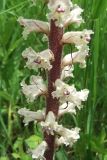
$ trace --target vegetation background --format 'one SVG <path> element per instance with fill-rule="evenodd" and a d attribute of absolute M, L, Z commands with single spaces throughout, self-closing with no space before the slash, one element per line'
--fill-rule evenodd
<path fill-rule="evenodd" d="M 32 110 L 36 110 L 44 107 L 44 100 L 40 98 L 34 103 L 28 105 L 25 98 L 21 92 L 20 83 L 23 79 L 27 79 L 31 74 L 35 74 L 37 73 L 42 74 L 45 78 L 45 74 L 43 71 L 39 70 L 35 72 L 34 71 L 30 71 L 26 68 L 24 68 L 25 62 L 22 57 L 21 54 L 24 49 L 31 46 L 37 51 L 39 51 L 46 48 L 47 42 L 44 41 L 42 34 L 32 33 L 25 42 L 21 35 L 22 29 L 16 20 L 20 16 L 37 19 L 46 20 L 47 7 L 43 0 L 37 0 L 37 6 L 32 6 L 31 0 L 0 0 L 0 160 L 31 160 L 30 156 L 25 153 L 28 147 L 32 148 L 36 146 L 42 139 L 41 130 L 39 126 L 32 123 L 28 126 L 24 127 L 22 120 L 17 113 L 18 109 L 22 107 L 26 107 Z M 81 6 L 84 10 L 83 16 L 86 22 L 86 23 L 76 30 L 78 30 L 86 28 L 91 29 L 96 33 L 92 36 L 92 40 L 90 46 L 90 55 L 87 60 L 87 65 L 86 69 L 81 69 L 77 66 L 75 66 L 75 73 L 74 71 L 75 78 L 69 81 L 69 83 L 75 83 L 76 87 L 80 89 L 85 87 L 90 90 L 90 94 L 87 102 L 84 106 L 82 110 L 77 113 L 76 117 L 68 115 L 65 115 L 60 121 L 66 126 L 70 126 L 76 125 L 81 128 L 81 138 L 75 145 L 72 149 L 65 147 L 61 147 L 56 153 L 56 160 L 107 160 L 107 0 L 73 0 L 73 2 Z M 72 47 L 70 46 L 65 46 L 65 53 L 71 52 Z M 67 29 L 72 31 L 72 25 Z"/>

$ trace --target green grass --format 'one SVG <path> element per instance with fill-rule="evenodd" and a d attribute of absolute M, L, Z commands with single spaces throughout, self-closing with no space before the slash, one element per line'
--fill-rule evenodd
<path fill-rule="evenodd" d="M 42 137 L 39 126 L 34 126 L 31 123 L 28 127 L 24 127 L 22 121 L 18 115 L 17 110 L 22 107 L 27 107 L 33 110 L 44 107 L 44 100 L 39 98 L 35 104 L 27 104 L 25 98 L 21 92 L 20 83 L 23 78 L 28 78 L 33 72 L 23 67 L 25 63 L 21 56 L 22 51 L 27 47 L 31 46 L 37 51 L 41 50 L 46 48 L 46 42 L 43 42 L 41 34 L 32 34 L 29 36 L 27 41 L 24 41 L 21 35 L 22 30 L 17 21 L 17 18 L 20 16 L 37 19 L 46 20 L 46 7 L 43 3 L 43 0 L 37 0 L 37 6 L 31 6 L 29 0 L 23 1 L 15 0 L 0 0 L 0 160 L 14 160 L 19 158 L 21 160 L 28 160 L 32 159 L 26 154 L 26 143 L 25 139 L 28 139 L 28 137 L 36 133 L 35 141 L 38 141 L 38 137 Z M 64 116 L 63 123 L 70 126 L 75 124 L 81 128 L 81 137 L 72 150 L 64 147 L 57 151 L 56 156 L 56 160 L 107 160 L 107 0 L 74 0 L 72 1 L 78 4 L 85 10 L 83 15 L 86 22 L 81 28 L 81 29 L 85 28 L 92 29 L 94 32 L 90 46 L 90 55 L 87 61 L 87 68 L 82 70 L 78 68 L 78 66 L 75 67 L 75 75 L 74 82 L 78 88 L 87 88 L 91 91 L 87 102 L 82 110 L 74 117 L 68 115 Z M 43 74 L 39 70 L 39 74 Z"/>

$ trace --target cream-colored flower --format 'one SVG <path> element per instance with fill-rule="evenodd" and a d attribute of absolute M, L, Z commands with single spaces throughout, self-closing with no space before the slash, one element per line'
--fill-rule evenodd
<path fill-rule="evenodd" d="M 49 49 L 43 51 L 39 53 L 37 53 L 30 47 L 28 48 L 24 51 L 23 50 L 22 56 L 25 58 L 27 58 L 27 62 L 26 65 L 29 69 L 33 69 L 42 68 L 50 70 L 52 68 L 52 64 L 51 66 L 50 61 L 53 61 L 54 59 L 54 57 L 52 51 Z"/>
<path fill-rule="evenodd" d="M 73 73 L 74 68 L 73 64 L 72 66 L 68 65 L 66 66 L 62 69 L 61 76 L 61 80 L 66 79 L 64 78 L 72 77 L 73 78 L 74 77 L 72 71 Z"/>
<path fill-rule="evenodd" d="M 65 43 L 69 43 L 74 44 L 78 46 L 81 45 L 85 45 L 89 43 L 91 39 L 90 35 L 94 33 L 93 32 L 92 30 L 84 30 L 82 31 L 73 31 L 65 33 L 62 38 L 62 42 Z"/>
<path fill-rule="evenodd" d="M 69 103 L 64 103 L 60 106 L 59 107 L 59 112 L 58 113 L 59 117 L 66 113 L 75 114 L 76 114 L 76 105 L 74 103 L 68 102 Z"/>
<path fill-rule="evenodd" d="M 43 123 L 43 121 L 40 123 L 44 130 L 49 134 L 54 135 L 54 125 L 56 124 L 55 120 L 55 116 L 53 112 L 51 111 L 49 112 L 48 113 L 46 117 L 46 119 Z"/>
<path fill-rule="evenodd" d="M 28 102 L 33 102 L 39 95 L 43 95 L 46 94 L 47 90 L 46 86 L 43 82 L 43 81 L 42 77 L 38 76 L 36 76 L 32 75 L 30 79 L 30 85 L 27 85 L 24 81 L 21 83 L 22 89 L 23 94 L 26 96 Z"/>
<path fill-rule="evenodd" d="M 83 8 L 82 10 L 78 5 L 74 5 L 70 12 L 70 13 L 68 17 L 65 21 L 64 26 L 68 26 L 70 24 L 74 23 L 78 25 L 79 25 L 85 21 L 82 19 L 81 13 L 83 12 Z"/>
<path fill-rule="evenodd" d="M 42 122 L 40 123 L 41 125 L 45 130 L 48 134 L 54 135 L 55 132 L 56 134 L 57 135 L 61 137 L 57 140 L 57 145 L 65 144 L 66 145 L 70 145 L 72 146 L 79 138 L 79 130 L 81 129 L 77 128 L 72 128 L 71 130 L 63 127 L 61 124 L 60 126 L 56 120 L 55 122 L 55 117 L 54 113 L 50 111 L 47 116 L 45 122 Z"/>
<path fill-rule="evenodd" d="M 79 63 L 81 68 L 85 68 L 86 66 L 86 61 L 85 60 L 88 55 L 89 49 L 90 48 L 86 45 L 80 45 L 82 46 L 77 46 L 78 49 L 80 49 L 76 52 L 68 54 L 63 58 L 62 63 L 62 68 L 65 66 L 71 65 L 75 63 Z"/>
<path fill-rule="evenodd" d="M 38 112 L 29 111 L 31 110 L 24 108 L 22 108 L 18 110 L 18 114 L 21 114 L 19 115 L 24 116 L 23 124 L 24 122 L 26 126 L 27 124 L 28 126 L 29 122 L 33 121 L 37 122 L 35 121 L 40 121 L 44 119 L 45 115 L 45 112 L 41 110 L 36 111 Z"/>
<path fill-rule="evenodd" d="M 62 130 L 62 125 L 58 125 L 58 122 L 54 120 L 56 120 L 56 118 L 53 112 L 51 111 L 49 111 L 46 117 L 45 121 L 40 122 L 40 124 L 45 131 L 49 134 L 54 135 L 55 131 L 57 133 L 60 129 L 61 128 Z"/>
<path fill-rule="evenodd" d="M 68 145 L 72 146 L 79 138 L 79 130 L 81 129 L 77 128 L 74 128 L 70 129 L 64 128 L 61 124 L 60 126 L 56 120 L 55 122 L 55 116 L 53 112 L 51 110 L 50 113 L 49 111 L 45 121 L 40 123 L 44 130 L 49 134 L 54 135 L 54 133 L 60 137 L 61 138 L 57 139 L 56 144 L 57 145 L 65 144 L 66 146 Z"/>
<path fill-rule="evenodd" d="M 56 145 L 59 146 L 63 144 L 67 145 L 66 146 L 70 145 L 71 146 L 80 138 L 79 133 L 80 129 L 76 127 L 76 128 L 69 129 L 65 128 L 62 126 L 63 127 L 58 127 L 60 128 L 58 132 L 56 133 L 62 137 L 57 138 L 59 137 L 56 138 Z"/>
<path fill-rule="evenodd" d="M 52 19 L 56 21 L 56 26 L 61 27 L 63 27 L 65 21 L 67 17 L 70 13 L 70 10 L 73 5 L 72 4 L 70 0 L 49 0 L 48 7 L 50 10 L 50 14 L 48 16 L 50 20 Z"/>
<path fill-rule="evenodd" d="M 81 106 L 82 101 L 86 101 L 87 97 L 88 97 L 89 91 L 88 89 L 80 90 L 82 91 L 77 91 L 75 87 L 73 86 L 75 85 L 70 86 L 67 84 L 66 84 L 59 79 L 57 79 L 55 83 L 56 91 L 53 91 L 52 94 L 53 98 L 57 97 L 55 98 L 59 99 L 60 103 L 62 104 L 66 102 L 70 102 L 75 104 L 78 108 Z"/>
<path fill-rule="evenodd" d="M 32 158 L 34 159 L 41 160 L 45 160 L 44 154 L 47 148 L 48 147 L 46 142 L 44 141 L 42 141 L 42 143 L 38 145 L 36 149 L 32 150 L 31 149 Z"/>
<path fill-rule="evenodd" d="M 83 20 L 81 16 L 81 14 L 83 11 L 79 6 L 75 5 L 72 4 L 70 0 L 50 0 L 48 4 L 48 6 L 50 10 L 51 11 L 49 15 L 49 19 L 52 19 L 56 21 L 56 25 L 59 27 L 61 27 L 65 26 L 65 27 L 71 23 L 75 23 L 79 25 L 83 22 Z"/>
<path fill-rule="evenodd" d="M 20 24 L 20 25 L 24 26 L 24 30 L 22 34 L 23 34 L 24 39 L 27 39 L 27 37 L 30 33 L 35 31 L 36 32 L 41 32 L 47 34 L 49 33 L 49 24 L 46 22 L 44 22 L 39 20 L 27 19 L 22 18 L 24 17 L 20 17 L 19 16 L 18 21 Z"/>

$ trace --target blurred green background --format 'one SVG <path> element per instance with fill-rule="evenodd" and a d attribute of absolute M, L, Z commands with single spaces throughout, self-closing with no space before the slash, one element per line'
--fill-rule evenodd
<path fill-rule="evenodd" d="M 41 132 L 41 128 L 37 125 L 30 123 L 28 127 L 24 127 L 22 120 L 17 113 L 18 109 L 22 107 L 30 108 L 32 110 L 36 110 L 44 107 L 45 103 L 43 98 L 38 98 L 36 102 L 31 104 L 27 104 L 25 97 L 21 93 L 20 83 L 23 79 L 27 79 L 33 74 L 37 74 L 41 75 L 45 77 L 46 76 L 44 72 L 40 70 L 34 71 L 36 72 L 24 68 L 25 62 L 21 55 L 22 51 L 27 47 L 31 46 L 37 51 L 39 51 L 46 48 L 48 42 L 44 42 L 42 34 L 35 33 L 31 33 L 26 41 L 21 37 L 22 29 L 17 21 L 18 17 L 21 16 L 28 18 L 32 18 L 36 19 L 47 20 L 46 16 L 47 12 L 47 7 L 46 3 L 42 0 L 37 0 L 36 6 L 32 6 L 31 0 L 0 0 L 0 160 L 31 160 L 30 156 L 26 154 L 27 148 L 29 147 L 33 148 L 41 141 L 42 137 Z M 73 2 L 81 6 L 84 10 L 83 16 L 86 22 L 86 23 L 76 30 L 81 30 L 85 28 L 90 29 L 94 31 L 90 45 L 90 55 L 87 60 L 87 65 L 86 69 L 81 69 L 77 66 L 75 66 L 75 70 L 74 72 L 75 78 L 69 81 L 70 84 L 74 83 L 78 89 L 87 88 L 90 90 L 90 94 L 87 103 L 85 103 L 83 109 L 77 113 L 76 117 L 68 115 L 66 115 L 59 121 L 67 127 L 71 127 L 76 125 L 81 128 L 81 136 L 80 140 L 76 143 L 72 149 L 66 147 L 62 147 L 56 151 L 55 160 L 107 160 L 107 0 L 73 0 Z M 65 53 L 70 52 L 72 48 L 71 46 L 65 46 Z M 72 31 L 72 25 L 67 29 Z"/>

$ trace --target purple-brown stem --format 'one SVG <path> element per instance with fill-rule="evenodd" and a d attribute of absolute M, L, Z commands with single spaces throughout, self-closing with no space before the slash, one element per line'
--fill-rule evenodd
<path fill-rule="evenodd" d="M 49 73 L 48 74 L 48 94 L 46 102 L 47 102 L 46 113 L 46 114 L 50 111 L 52 111 L 55 115 L 57 118 L 59 107 L 59 101 L 55 98 L 54 100 L 51 93 L 55 90 L 54 84 L 56 80 L 56 79 L 60 78 L 61 68 L 61 61 L 62 49 L 63 47 L 61 43 L 60 42 L 62 38 L 63 34 L 63 28 L 56 27 L 55 22 L 56 21 L 51 20 L 50 32 L 49 37 L 49 47 L 52 52 L 53 52 L 55 60 L 54 61 L 52 65 L 53 66 Z M 46 141 L 48 145 L 48 149 L 46 150 L 45 155 L 46 160 L 53 160 L 54 149 L 55 141 L 55 136 L 51 135 L 48 135 L 45 131 L 44 135 L 45 141 Z"/>

